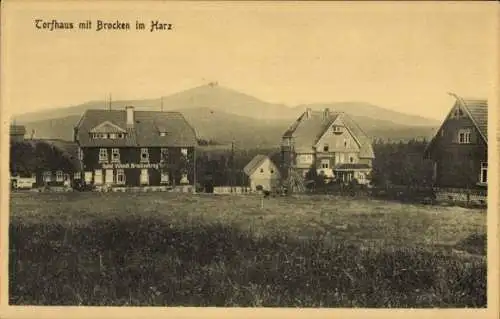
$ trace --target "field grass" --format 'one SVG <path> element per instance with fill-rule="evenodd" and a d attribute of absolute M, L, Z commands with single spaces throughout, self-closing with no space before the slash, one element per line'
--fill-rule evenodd
<path fill-rule="evenodd" d="M 254 196 L 195 195 L 166 193 L 74 193 L 58 194 L 43 193 L 39 194 L 13 194 L 11 198 L 10 249 L 10 304 L 65 305 L 234 306 L 305 307 L 486 307 L 485 210 L 390 203 L 381 201 L 323 196 L 284 197 L 264 199 Z"/>

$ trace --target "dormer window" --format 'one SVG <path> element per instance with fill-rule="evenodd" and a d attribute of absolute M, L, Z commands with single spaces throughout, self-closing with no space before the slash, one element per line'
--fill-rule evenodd
<path fill-rule="evenodd" d="M 471 142 L 471 130 L 469 129 L 460 129 L 458 133 L 458 140 L 459 144 L 470 144 Z"/>
<path fill-rule="evenodd" d="M 141 148 L 141 156 L 140 161 L 143 162 L 149 162 L 149 153 L 147 148 Z"/>

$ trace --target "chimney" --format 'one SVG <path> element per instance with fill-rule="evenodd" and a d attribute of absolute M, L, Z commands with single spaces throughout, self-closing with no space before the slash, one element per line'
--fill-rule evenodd
<path fill-rule="evenodd" d="M 323 114 L 323 116 L 325 120 L 329 118 L 330 114 L 330 110 L 329 108 L 325 108 Z"/>
<path fill-rule="evenodd" d="M 311 108 L 307 108 L 306 111 L 306 119 L 310 119 L 312 114 L 312 110 Z"/>
<path fill-rule="evenodd" d="M 127 106 L 125 107 L 126 113 L 126 120 L 127 126 L 134 126 L 134 107 L 132 106 Z"/>

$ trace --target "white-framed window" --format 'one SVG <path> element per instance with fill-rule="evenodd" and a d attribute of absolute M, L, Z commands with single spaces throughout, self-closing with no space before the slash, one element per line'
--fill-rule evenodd
<path fill-rule="evenodd" d="M 467 144 L 471 143 L 471 130 L 469 129 L 460 129 L 458 133 L 458 142 L 461 144 Z"/>
<path fill-rule="evenodd" d="M 94 183 L 97 185 L 101 185 L 103 182 L 103 174 L 101 169 L 98 169 L 94 171 Z"/>
<path fill-rule="evenodd" d="M 113 148 L 112 151 L 112 162 L 120 162 L 120 152 L 119 148 Z"/>
<path fill-rule="evenodd" d="M 336 163 L 344 163 L 345 159 L 345 154 L 343 153 L 339 153 L 337 154 L 336 155 Z"/>
<path fill-rule="evenodd" d="M 52 179 L 52 172 L 50 171 L 44 171 L 43 174 L 43 181 L 46 182 L 50 182 Z"/>
<path fill-rule="evenodd" d="M 86 184 L 87 183 L 91 183 L 92 181 L 92 172 L 90 171 L 86 171 L 84 175 L 85 179 Z"/>
<path fill-rule="evenodd" d="M 161 173 L 161 183 L 168 184 L 170 180 L 169 181 L 169 176 L 168 171 L 164 170 L 162 170 Z"/>
<path fill-rule="evenodd" d="M 324 152 L 328 152 L 329 150 L 329 145 L 328 144 L 324 144 L 323 149 Z"/>
<path fill-rule="evenodd" d="M 56 174 L 56 182 L 63 182 L 64 180 L 64 175 L 63 171 L 57 171 Z"/>
<path fill-rule="evenodd" d="M 105 148 L 100 148 L 99 151 L 99 162 L 107 162 L 108 160 L 108 156 L 107 149 Z"/>
<path fill-rule="evenodd" d="M 149 155 L 148 148 L 141 148 L 141 154 L 140 161 L 143 162 L 149 162 Z"/>
<path fill-rule="evenodd" d="M 74 179 L 76 180 L 80 180 L 81 178 L 81 172 L 75 172 L 74 175 Z"/>
<path fill-rule="evenodd" d="M 110 133 L 109 136 L 110 139 L 116 139 L 117 138 L 117 134 L 115 133 Z"/>
<path fill-rule="evenodd" d="M 321 168 L 324 169 L 328 169 L 330 165 L 330 160 L 328 159 L 322 159 L 321 162 Z"/>
<path fill-rule="evenodd" d="M 163 137 L 167 136 L 167 132 L 163 131 L 161 133 L 160 131 L 160 136 Z"/>
<path fill-rule="evenodd" d="M 141 169 L 140 180 L 141 185 L 145 185 L 149 184 L 149 176 L 148 169 Z"/>
<path fill-rule="evenodd" d="M 126 180 L 125 178 L 125 174 L 123 169 L 117 169 L 116 172 L 116 184 L 120 185 L 124 185 Z"/>
<path fill-rule="evenodd" d="M 187 156 L 188 154 L 188 149 L 186 148 L 181 148 L 181 153 L 183 156 Z"/>
<path fill-rule="evenodd" d="M 486 184 L 487 182 L 487 162 L 481 162 L 480 182 Z"/>

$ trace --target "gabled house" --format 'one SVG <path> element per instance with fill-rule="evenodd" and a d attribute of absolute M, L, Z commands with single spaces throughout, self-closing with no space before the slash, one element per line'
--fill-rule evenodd
<path fill-rule="evenodd" d="M 249 178 L 251 191 L 255 191 L 259 189 L 270 191 L 275 190 L 279 185 L 281 176 L 278 168 L 272 161 L 268 156 L 262 155 L 256 155 L 244 168 L 245 173 Z"/>
<path fill-rule="evenodd" d="M 99 109 L 87 110 L 82 116 L 74 130 L 74 139 L 80 149 L 79 158 L 83 162 L 84 180 L 86 184 L 117 186 L 149 186 L 192 184 L 193 180 L 194 154 L 197 144 L 196 133 L 180 112 L 140 111 L 135 111 L 131 105 L 122 110 L 105 110 Z"/>
<path fill-rule="evenodd" d="M 465 99 L 454 94 L 449 94 L 455 97 L 455 102 L 439 129 L 425 150 L 425 158 L 433 160 L 434 170 L 433 179 L 436 187 L 463 188 L 486 188 L 488 179 L 487 169 L 488 145 L 487 129 L 488 111 L 488 104 L 486 100 L 476 99 Z"/>
<path fill-rule="evenodd" d="M 374 156 L 371 140 L 355 122 L 346 114 L 342 112 L 332 112 L 328 109 L 321 111 L 314 111 L 308 108 L 289 128 L 283 135 L 281 148 L 282 152 L 282 168 L 283 174 L 289 174 L 291 169 L 304 177 L 312 168 L 319 174 L 327 177 L 345 182 L 349 182 L 355 179 L 362 184 L 368 183 Z"/>

